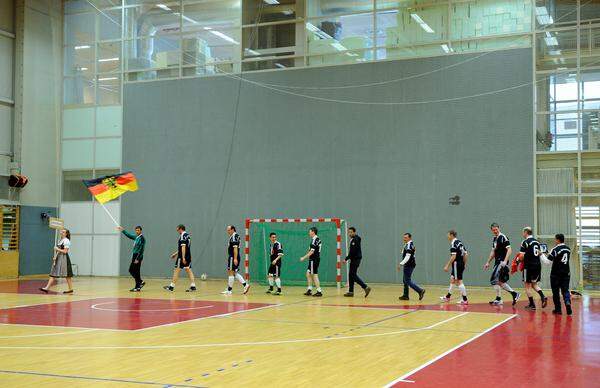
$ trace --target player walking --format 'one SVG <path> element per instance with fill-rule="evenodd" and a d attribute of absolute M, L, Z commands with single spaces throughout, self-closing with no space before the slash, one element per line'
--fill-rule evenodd
<path fill-rule="evenodd" d="M 243 294 L 247 294 L 250 286 L 245 280 L 243 276 L 238 271 L 240 260 L 240 236 L 237 234 L 235 226 L 231 225 L 227 225 L 226 231 L 229 236 L 227 252 L 228 252 L 227 266 L 228 278 L 228 288 L 221 293 L 225 295 L 232 295 L 232 287 L 236 278 L 243 286 Z"/>
<path fill-rule="evenodd" d="M 560 298 L 560 293 L 562 293 L 564 299 L 567 315 L 571 315 L 572 313 L 571 299 L 569 290 L 570 276 L 570 269 L 569 265 L 571 253 L 570 249 L 564 242 L 564 234 L 555 234 L 555 241 L 556 245 L 552 250 L 548 256 L 547 259 L 552 262 L 552 267 L 550 275 L 550 282 L 553 295 L 554 309 L 551 313 L 556 314 L 562 314 Z"/>
<path fill-rule="evenodd" d="M 189 233 L 186 232 L 186 227 L 180 223 L 176 229 L 179 234 L 178 246 L 177 250 L 171 254 L 171 258 L 175 260 L 175 266 L 172 281 L 170 285 L 162 287 L 166 290 L 173 291 L 176 283 L 179 277 L 180 270 L 185 269 L 191 282 L 189 289 L 185 292 L 191 292 L 196 291 L 195 278 L 191 268 L 191 253 L 190 248 L 191 242 Z"/>
<path fill-rule="evenodd" d="M 315 227 L 311 227 L 309 230 L 309 235 L 311 239 L 310 245 L 307 254 L 301 257 L 300 260 L 302 262 L 308 258 L 309 260 L 308 266 L 306 274 L 307 280 L 307 291 L 303 294 L 307 296 L 313 295 L 315 297 L 319 297 L 323 296 L 318 275 L 318 271 L 320 262 L 321 241 L 317 234 L 319 230 Z M 316 288 L 316 293 L 312 295 L 312 289 L 313 281 Z"/>
<path fill-rule="evenodd" d="M 541 299 L 542 305 L 541 303 L 542 308 L 545 308 L 547 304 L 547 299 L 541 289 L 536 283 L 540 281 L 541 275 L 541 264 L 540 260 L 541 250 L 540 243 L 533 237 L 532 228 L 530 227 L 524 227 L 522 233 L 524 239 L 521 245 L 519 254 L 517 256 L 517 262 L 522 261 L 524 262 L 523 280 L 525 284 L 525 288 L 529 303 L 525 308 L 526 309 L 535 311 L 536 308 L 532 294 L 532 289 L 538 293 Z"/>
<path fill-rule="evenodd" d="M 403 276 L 404 290 L 403 295 L 398 298 L 401 300 L 409 300 L 409 287 L 416 291 L 419 296 L 419 300 L 422 300 L 425 293 L 425 290 L 412 281 L 412 274 L 416 266 L 415 251 L 415 247 L 410 233 L 405 233 L 403 236 L 403 240 L 405 244 L 403 248 L 402 255 L 403 259 L 398 266 L 398 270 L 400 270 L 400 266 L 404 266 L 403 271 Z"/>
<path fill-rule="evenodd" d="M 362 260 L 361 237 L 356 232 L 356 228 L 351 226 L 348 230 L 348 236 L 350 237 L 349 252 L 344 262 L 350 261 L 348 277 L 349 277 L 349 287 L 348 292 L 343 295 L 346 297 L 354 297 L 354 285 L 355 283 L 359 284 L 365 293 L 365 298 L 370 294 L 371 288 L 366 284 L 362 280 L 358 275 L 358 269 Z"/>
<path fill-rule="evenodd" d="M 445 296 L 439 297 L 442 301 L 447 302 L 450 300 L 453 287 L 456 285 L 460 292 L 462 297 L 460 301 L 456 304 L 468 305 L 467 293 L 466 288 L 463 282 L 463 273 L 467 263 L 468 253 L 465 247 L 461 241 L 457 239 L 457 232 L 454 230 L 450 230 L 447 235 L 447 237 L 450 242 L 450 259 L 444 267 L 444 271 L 448 272 L 451 267 L 450 283 L 448 292 Z"/>
<path fill-rule="evenodd" d="M 492 223 L 490 227 L 493 236 L 492 248 L 489 257 L 484 266 L 484 270 L 489 269 L 491 260 L 494 260 L 494 265 L 491 276 L 490 282 L 496 292 L 496 298 L 488 303 L 491 305 L 502 305 L 503 303 L 501 296 L 501 289 L 504 289 L 512 295 L 513 301 L 512 305 L 514 306 L 521 295 L 512 289 L 508 283 L 509 275 L 508 263 L 510 255 L 512 251 L 509 241 L 505 235 L 501 233 L 499 225 L 496 223 Z"/>
<path fill-rule="evenodd" d="M 282 290 L 281 289 L 281 280 L 280 278 L 281 274 L 282 258 L 284 254 L 281 243 L 277 239 L 276 233 L 270 233 L 269 237 L 271 242 L 270 247 L 270 265 L 268 271 L 268 278 L 269 288 L 266 293 L 272 293 L 275 295 L 280 295 Z M 277 291 L 273 293 L 273 287 L 275 283 L 277 287 Z"/>

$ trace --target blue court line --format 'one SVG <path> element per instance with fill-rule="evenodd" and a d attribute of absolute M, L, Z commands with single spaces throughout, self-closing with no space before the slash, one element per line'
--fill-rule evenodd
<path fill-rule="evenodd" d="M 0 373 L 10 374 L 25 375 L 29 375 L 45 377 L 51 377 L 69 379 L 74 379 L 95 381 L 118 382 L 135 384 L 146 385 L 152 385 L 164 387 L 195 388 L 205 388 L 201 386 L 191 385 L 170 384 L 155 382 L 142 381 L 122 379 L 118 379 L 95 377 L 91 377 L 72 375 L 64 375 L 45 373 L 25 371 L 1 370 L 0 369 Z"/>

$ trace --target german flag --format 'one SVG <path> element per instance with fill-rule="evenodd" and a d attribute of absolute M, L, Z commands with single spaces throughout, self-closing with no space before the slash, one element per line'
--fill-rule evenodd
<path fill-rule="evenodd" d="M 90 180 L 83 180 L 84 184 L 99 203 L 103 204 L 119 197 L 126 192 L 131 191 L 137 191 L 138 189 L 137 179 L 132 172 L 127 172 L 119 174 L 112 175 Z"/>

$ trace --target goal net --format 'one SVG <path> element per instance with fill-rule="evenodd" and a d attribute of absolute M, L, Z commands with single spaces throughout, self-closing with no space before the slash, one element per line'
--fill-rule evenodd
<path fill-rule="evenodd" d="M 277 233 L 277 240 L 281 243 L 284 253 L 282 260 L 281 277 L 283 285 L 306 285 L 306 272 L 308 265 L 308 259 L 302 262 L 298 260 L 307 253 L 310 243 L 309 228 L 314 226 L 318 228 L 318 235 L 322 243 L 319 271 L 319 280 L 323 286 L 341 286 L 342 277 L 341 272 L 342 248 L 345 237 L 346 222 L 338 218 L 304 218 L 298 219 L 285 218 L 281 219 L 246 219 L 245 232 L 245 266 L 246 278 L 262 284 L 267 284 L 267 274 L 270 263 L 270 233 Z"/>

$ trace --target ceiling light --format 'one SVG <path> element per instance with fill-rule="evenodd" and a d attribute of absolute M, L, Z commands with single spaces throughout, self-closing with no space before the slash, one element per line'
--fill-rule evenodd
<path fill-rule="evenodd" d="M 433 33 L 435 32 L 420 16 L 415 13 L 411 13 L 411 18 L 417 22 L 421 27 L 423 29 L 428 33 Z"/>
<path fill-rule="evenodd" d="M 334 42 L 336 43 L 331 43 L 331 46 L 335 48 L 335 49 L 339 51 L 343 51 L 347 50 L 347 48 L 338 42 Z"/>
<path fill-rule="evenodd" d="M 446 44 L 442 44 L 441 47 L 445 53 L 454 52 L 454 50 Z"/>
<path fill-rule="evenodd" d="M 548 25 L 554 23 L 553 19 L 549 14 L 547 9 L 544 5 L 540 7 L 536 7 L 535 14 L 536 12 L 536 18 L 539 24 L 542 25 Z"/>
<path fill-rule="evenodd" d="M 263 0 L 265 4 L 273 5 L 280 4 L 278 0 Z"/>
<path fill-rule="evenodd" d="M 103 81 L 116 80 L 119 78 L 117 77 L 106 77 L 104 78 L 98 78 L 98 81 Z"/>
<path fill-rule="evenodd" d="M 98 59 L 98 62 L 108 62 L 117 61 L 121 58 L 117 57 L 112 57 L 114 58 L 106 58 Z"/>
<path fill-rule="evenodd" d="M 280 63 L 275 63 L 275 66 L 279 68 L 285 68 L 287 67 L 282 64 Z"/>
<path fill-rule="evenodd" d="M 216 30 L 209 30 L 209 32 L 227 41 L 236 44 L 240 44 L 236 40 L 227 35 Z"/>
<path fill-rule="evenodd" d="M 88 49 L 92 46 L 86 45 L 82 45 L 78 46 L 75 46 L 74 49 L 77 50 L 84 49 Z"/>
<path fill-rule="evenodd" d="M 171 9 L 167 6 L 164 4 L 157 4 L 156 6 L 166 11 L 171 11 Z"/>

